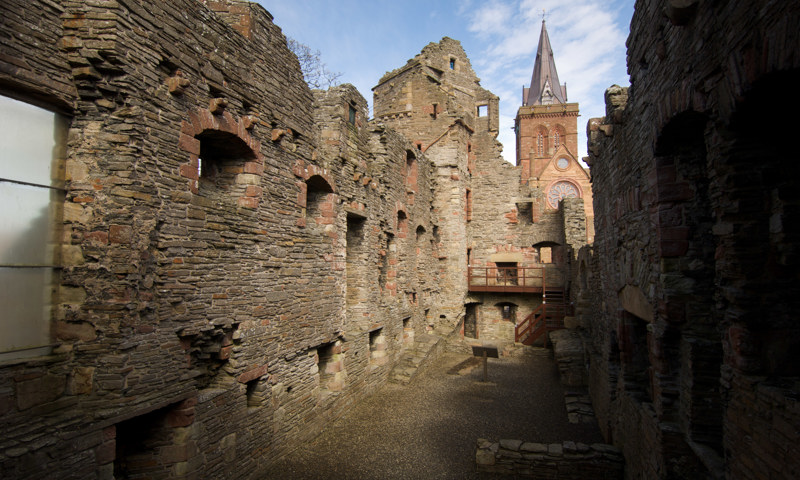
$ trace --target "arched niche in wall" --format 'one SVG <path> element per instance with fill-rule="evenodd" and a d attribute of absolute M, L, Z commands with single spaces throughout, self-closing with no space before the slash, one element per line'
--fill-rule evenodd
<path fill-rule="evenodd" d="M 409 228 L 409 221 L 407 213 L 403 210 L 398 210 L 396 223 L 397 227 L 396 230 L 398 238 L 406 238 L 408 234 Z"/>
<path fill-rule="evenodd" d="M 187 161 L 179 166 L 179 174 L 188 180 L 188 188 L 192 193 L 214 198 L 215 202 L 208 202 L 228 209 L 229 200 L 233 200 L 238 207 L 254 209 L 258 207 L 262 193 L 261 181 L 264 167 L 264 160 L 260 152 L 261 145 L 258 139 L 251 136 L 248 129 L 253 127 L 252 120 L 247 117 L 239 118 L 226 111 L 222 111 L 199 108 L 190 112 L 182 124 L 178 147 L 187 154 Z"/>
<path fill-rule="evenodd" d="M 320 175 L 312 175 L 306 181 L 306 216 L 309 220 L 321 225 L 334 224 L 335 214 L 334 190 L 328 181 Z"/>
<path fill-rule="evenodd" d="M 415 244 L 413 248 L 413 252 L 415 255 L 415 267 L 419 272 L 424 266 L 424 260 L 430 257 L 430 245 L 426 238 L 427 236 L 427 231 L 423 225 L 418 225 L 415 231 Z"/>
<path fill-rule="evenodd" d="M 777 120 L 775 116 L 776 101 L 781 112 L 800 108 L 800 94 L 797 89 L 800 71 L 792 70 L 767 75 L 755 84 L 736 107 L 729 126 L 730 140 L 723 147 L 716 170 L 719 178 L 720 213 L 715 229 L 719 239 L 718 273 L 727 288 L 720 293 L 723 321 L 726 328 L 726 355 L 730 356 L 733 367 L 743 372 L 767 376 L 779 384 L 782 379 L 800 377 L 800 325 L 797 321 L 797 313 L 800 308 L 800 202 L 800 162 L 797 151 L 795 125 L 791 122 Z"/>
<path fill-rule="evenodd" d="M 405 174 L 407 191 L 410 193 L 416 192 L 418 180 L 418 162 L 415 154 L 413 150 L 406 150 L 405 157 L 406 157 Z"/>
<path fill-rule="evenodd" d="M 654 167 L 656 172 L 654 222 L 660 264 L 658 308 L 650 328 L 652 369 L 658 380 L 654 382 L 654 403 L 663 420 L 678 422 L 687 441 L 704 444 L 721 454 L 722 429 L 721 398 L 719 385 L 722 360 L 721 337 L 717 320 L 713 314 L 716 242 L 712 232 L 714 221 L 709 196 L 708 156 L 705 138 L 708 122 L 705 115 L 689 110 L 675 116 L 662 128 L 655 147 Z"/>
<path fill-rule="evenodd" d="M 216 191 L 230 192 L 235 188 L 244 189 L 246 184 L 242 182 L 237 188 L 237 176 L 245 172 L 245 163 L 256 159 L 258 155 L 242 139 L 235 135 L 224 131 L 216 130 L 206 130 L 195 136 L 200 142 L 200 152 L 198 163 L 199 195 L 209 195 Z"/>

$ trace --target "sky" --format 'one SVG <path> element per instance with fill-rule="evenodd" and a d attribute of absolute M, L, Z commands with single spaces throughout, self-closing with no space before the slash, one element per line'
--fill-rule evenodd
<path fill-rule="evenodd" d="M 604 90 L 613 84 L 628 86 L 625 44 L 633 11 L 633 0 L 360 0 L 257 0 L 270 12 L 285 35 L 321 52 L 321 59 L 330 71 L 343 73 L 338 82 L 353 84 L 369 102 L 372 116 L 372 88 L 385 73 L 403 66 L 429 43 L 439 41 L 446 36 L 460 41 L 482 86 L 500 97 L 500 132 L 498 138 L 504 146 L 503 155 L 508 162 L 515 163 L 514 117 L 521 103 L 522 87 L 530 84 L 541 27 L 543 11 L 560 81 L 567 84 L 568 102 L 579 102 L 581 115 L 578 119 L 578 159 L 586 156 L 586 123 L 592 118 L 605 115 Z"/>

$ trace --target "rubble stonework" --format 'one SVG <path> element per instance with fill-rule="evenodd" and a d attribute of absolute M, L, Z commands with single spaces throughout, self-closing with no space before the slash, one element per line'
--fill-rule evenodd
<path fill-rule="evenodd" d="M 494 282 L 498 275 L 497 265 L 512 269 L 521 279 L 527 267 L 547 268 L 552 273 L 555 287 L 564 288 L 563 273 L 571 253 L 586 243 L 585 213 L 582 209 L 559 205 L 558 209 L 546 207 L 543 187 L 529 185 L 520 166 L 512 166 L 502 158 L 502 147 L 497 140 L 498 128 L 498 98 L 482 88 L 459 41 L 444 37 L 439 43 L 431 43 L 404 66 L 386 74 L 374 89 L 375 121 L 389 126 L 413 141 L 419 151 L 424 152 L 435 167 L 433 215 L 437 224 L 438 254 L 441 261 L 442 286 L 441 299 L 445 318 L 433 319 L 446 327 L 460 323 L 466 337 L 514 342 L 514 325 L 533 312 L 542 302 L 541 290 L 538 295 L 477 293 L 466 284 L 465 265 L 486 281 Z M 540 250 L 542 246 L 553 249 L 552 261 L 543 266 Z M 581 167 L 577 167 L 584 180 L 588 191 L 588 177 Z"/>
<path fill-rule="evenodd" d="M 613 87 L 606 92 L 607 117 L 588 121 L 589 157 L 594 188 L 596 243 L 579 255 L 581 322 L 588 337 L 589 385 L 597 418 L 605 434 L 626 456 L 626 478 L 796 478 L 800 473 L 798 387 L 798 254 L 798 163 L 790 126 L 772 120 L 778 111 L 798 108 L 797 80 L 800 65 L 797 4 L 760 2 L 669 2 L 637 0 L 627 49 L 631 88 Z"/>
<path fill-rule="evenodd" d="M 64 201 L 56 204 L 63 222 L 58 273 L 49 354 L 28 359 L 5 351 L 0 373 L 0 412 L 5 433 L 0 444 L 0 476 L 7 478 L 118 477 L 145 474 L 160 478 L 257 478 L 259 471 L 294 445 L 314 437 L 324 425 L 385 382 L 417 330 L 422 334 L 441 310 L 435 220 L 431 211 L 434 167 L 405 137 L 368 120 L 366 100 L 347 84 L 324 92 L 310 92 L 282 33 L 262 7 L 244 2 L 121 2 L 6 2 L 0 8 L 5 36 L 0 72 L 1 93 L 64 114 L 68 128 L 63 167 Z M 414 183 L 409 183 L 409 157 L 414 163 Z"/>
<path fill-rule="evenodd" d="M 525 200 L 541 194 L 521 185 L 519 170 L 503 161 L 498 140 L 498 98 L 481 87 L 459 42 L 447 38 L 429 45 L 407 65 L 381 79 L 375 90 L 375 120 L 370 121 L 365 99 L 350 85 L 310 92 L 282 33 L 264 8 L 244 1 L 64 2 L 5 2 L 0 9 L 7 34 L 0 63 L 0 90 L 6 103 L 12 98 L 57 114 L 56 123 L 65 125 L 64 141 L 55 145 L 53 180 L 59 199 L 51 201 L 56 225 L 44 227 L 58 265 L 37 267 L 54 275 L 51 316 L 42 320 L 46 339 L 26 346 L 9 342 L 0 353 L 0 408 L 5 434 L 0 444 L 0 473 L 9 478 L 115 477 L 148 475 L 159 478 L 254 478 L 277 458 L 314 437 L 326 425 L 390 378 L 409 377 L 408 361 L 422 366 L 443 349 L 438 340 L 462 329 L 470 298 L 466 273 L 469 248 L 477 264 L 493 265 L 492 255 L 520 255 L 538 263 L 537 242 L 565 245 L 564 213 L 552 210 L 534 224 Z M 507 339 L 513 336 L 513 319 L 488 316 L 482 337 Z M 486 296 L 480 307 L 499 316 L 509 298 Z M 2 325 L 4 334 L 31 327 L 25 317 L 10 316 Z M 519 300 L 519 315 L 527 315 L 542 299 Z"/>
<path fill-rule="evenodd" d="M 638 0 L 628 43 L 632 87 L 606 91 L 607 117 L 588 121 L 593 203 L 566 128 L 567 142 L 516 167 L 503 161 L 497 139 L 499 98 L 481 86 L 460 43 L 445 37 L 378 81 L 374 91 L 375 118 L 370 120 L 366 99 L 351 85 L 310 91 L 280 29 L 263 7 L 240 0 L 104 1 L 9 0 L 1 4 L 0 102 L 44 114 L 48 121 L 23 125 L 47 133 L 45 158 L 4 158 L 2 166 L 43 162 L 48 177 L 39 183 L 0 174 L 4 190 L 39 188 L 49 200 L 40 210 L 18 201 L 22 230 L 3 250 L 4 307 L 9 307 L 0 325 L 0 477 L 20 479 L 74 478 L 255 478 L 283 454 L 312 440 L 325 426 L 390 379 L 403 383 L 432 361 L 450 335 L 511 343 L 516 324 L 560 293 L 575 307 L 567 322 L 585 339 L 582 353 L 573 331 L 558 348 L 576 421 L 584 420 L 584 381 L 602 432 L 624 454 L 627 478 L 793 478 L 798 476 L 798 291 L 798 166 L 788 123 L 772 121 L 777 105 L 789 110 L 798 106 L 798 8 L 790 3 Z M 482 441 L 478 459 L 486 464 L 529 456 L 534 463 L 508 462 L 519 474 L 554 464 L 580 478 L 583 461 L 618 476 L 622 466 L 614 447 Z M 469 276 L 480 271 L 487 287 L 518 286 L 525 268 L 542 268 L 555 292 L 478 291 Z M 583 195 L 546 207 L 548 192 L 560 174 L 579 178 Z M 28 242 L 48 251 L 44 262 L 12 257 Z M 31 273 L 47 279 L 36 302 L 26 288 Z M 566 117 L 577 115 L 577 104 L 564 104 Z M 553 164 L 569 152 L 569 168 Z"/>
<path fill-rule="evenodd" d="M 587 478 L 615 480 L 623 477 L 624 459 L 619 450 L 612 445 L 595 443 L 590 445 L 569 441 L 547 444 L 508 439 L 492 442 L 485 439 L 477 439 L 476 464 L 478 472 L 489 472 L 504 475 L 511 475 L 534 478 L 583 479 Z"/>

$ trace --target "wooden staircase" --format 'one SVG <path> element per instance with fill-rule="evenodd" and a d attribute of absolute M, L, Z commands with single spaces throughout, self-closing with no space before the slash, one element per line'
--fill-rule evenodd
<path fill-rule="evenodd" d="M 530 346 L 544 334 L 545 347 L 548 341 L 547 334 L 550 331 L 556 330 L 564 328 L 564 317 L 571 313 L 563 289 L 552 288 L 544 291 L 542 304 L 518 324 L 515 327 L 515 342 L 519 342 Z"/>

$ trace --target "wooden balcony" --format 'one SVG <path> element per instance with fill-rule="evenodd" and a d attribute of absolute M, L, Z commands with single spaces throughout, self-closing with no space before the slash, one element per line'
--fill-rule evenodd
<path fill-rule="evenodd" d="M 468 288 L 470 292 L 522 293 L 541 293 L 547 288 L 554 288 L 563 287 L 563 276 L 561 269 L 553 265 L 539 265 L 537 266 L 502 267 L 468 267 Z"/>

